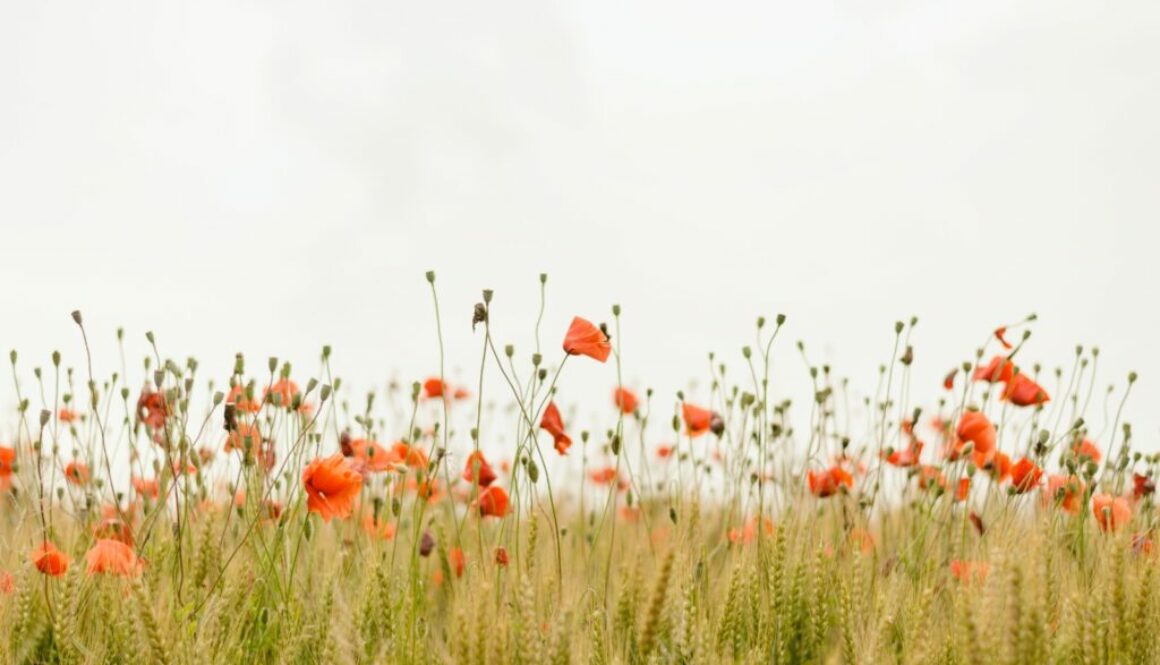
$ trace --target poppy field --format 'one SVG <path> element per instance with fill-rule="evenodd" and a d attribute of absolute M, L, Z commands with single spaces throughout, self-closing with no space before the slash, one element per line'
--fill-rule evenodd
<path fill-rule="evenodd" d="M 1027 359 L 1037 318 L 979 324 L 979 346 L 942 361 L 948 373 L 938 386 L 912 383 L 918 321 L 883 322 L 884 353 L 878 375 L 848 381 L 789 336 L 792 322 L 781 314 L 758 318 L 752 331 L 736 331 L 738 353 L 710 355 L 694 392 L 626 380 L 621 364 L 622 311 L 577 312 L 565 328 L 535 327 L 531 349 L 511 344 L 486 290 L 470 312 L 440 312 L 435 273 L 427 273 L 440 363 L 424 375 L 363 392 L 342 383 L 340 353 L 325 346 L 308 372 L 283 360 L 237 357 L 229 376 L 205 376 L 195 358 L 168 357 L 150 332 L 147 353 L 109 376 L 93 375 L 89 328 L 75 311 L 76 353 L 32 359 L 13 349 L 0 434 L 0 663 L 926 663 L 1157 663 L 1160 634 L 1154 495 L 1159 456 L 1140 451 L 1127 418 L 1135 376 L 1100 377 L 1098 348 L 1076 347 L 1075 355 L 1042 365 Z M 470 326 L 477 346 L 463 362 L 479 374 L 449 376 L 442 338 L 446 326 Z M 571 388 L 569 369 L 582 362 L 599 368 L 605 384 L 598 396 Z M 813 390 L 787 396 L 781 388 L 785 372 L 805 373 Z"/>

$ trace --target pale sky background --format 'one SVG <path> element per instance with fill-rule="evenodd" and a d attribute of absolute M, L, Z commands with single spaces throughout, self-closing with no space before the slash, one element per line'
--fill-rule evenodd
<path fill-rule="evenodd" d="M 716 350 L 737 368 L 756 315 L 789 314 L 779 370 L 787 387 L 805 375 L 791 342 L 804 338 L 815 362 L 829 361 L 859 389 L 873 390 L 877 364 L 888 360 L 894 320 L 917 314 L 915 396 L 937 396 L 944 371 L 970 356 L 992 327 L 1034 311 L 1041 317 L 1022 361 L 1070 366 L 1075 343 L 1102 347 L 1101 387 L 1140 371 L 1128 412 L 1140 445 L 1160 449 L 1156 226 L 1160 186 L 1160 2 L 859 0 L 733 3 L 633 2 L 80 2 L 0 0 L 0 349 L 20 348 L 25 372 L 60 348 L 68 365 L 81 363 L 79 338 L 67 313 L 83 309 L 102 372 L 115 367 L 114 329 L 125 325 L 133 358 L 145 353 L 144 330 L 155 330 L 165 356 L 196 356 L 222 378 L 240 349 L 257 369 L 273 354 L 311 371 L 322 343 L 334 345 L 336 369 L 356 386 L 423 377 L 437 368 L 426 269 L 438 271 L 451 367 L 472 374 L 479 356 L 468 322 L 480 288 L 494 288 L 496 334 L 527 356 L 541 270 L 551 274 L 544 340 L 551 361 L 572 314 L 605 320 L 613 301 L 624 307 L 625 378 L 631 385 L 654 385 L 665 399 L 705 371 L 706 352 Z M 572 399 L 606 402 L 611 368 L 575 362 L 565 380 Z M 0 384 L 5 413 L 15 403 L 9 377 Z"/>

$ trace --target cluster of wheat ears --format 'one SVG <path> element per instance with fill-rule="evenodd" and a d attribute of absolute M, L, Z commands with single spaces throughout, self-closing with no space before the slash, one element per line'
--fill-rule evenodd
<path fill-rule="evenodd" d="M 1035 316 L 988 332 L 986 342 L 919 401 L 910 399 L 913 321 L 895 324 L 891 358 L 880 369 L 877 392 L 852 404 L 846 381 L 809 361 L 803 345 L 782 349 L 783 316 L 757 320 L 755 344 L 742 349 L 740 371 L 710 355 L 709 380 L 698 396 L 633 388 L 620 376 L 620 307 L 601 325 L 576 316 L 560 344 L 541 344 L 537 319 L 534 354 L 494 341 L 489 290 L 470 314 L 479 347 L 479 379 L 454 385 L 444 371 L 443 329 L 434 273 L 428 273 L 441 361 L 428 378 L 353 398 L 331 370 L 331 350 L 324 347 L 317 376 L 303 380 L 275 358 L 257 371 L 239 355 L 229 379 L 216 384 L 198 374 L 198 362 L 165 359 L 151 333 L 142 382 L 117 373 L 96 377 L 82 314 L 75 312 L 82 362 L 73 370 L 54 352 L 50 366 L 30 368 L 12 351 L 14 411 L 0 454 L 0 662 L 25 663 L 376 663 L 1147 663 L 1159 661 L 1153 490 L 1158 457 L 1136 453 L 1122 411 L 1135 378 L 1094 396 L 1108 422 L 1089 426 L 1099 350 L 1078 348 L 1069 368 L 1047 371 L 1018 364 Z M 567 365 L 603 362 L 609 373 L 597 429 L 574 428 Z M 800 354 L 814 390 L 793 401 L 774 397 L 773 354 Z M 484 395 L 487 378 L 499 378 L 500 394 Z"/>

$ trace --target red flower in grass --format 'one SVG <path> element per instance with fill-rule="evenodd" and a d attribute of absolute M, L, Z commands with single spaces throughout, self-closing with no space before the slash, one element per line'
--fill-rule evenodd
<path fill-rule="evenodd" d="M 724 424 L 721 418 L 713 411 L 696 406 L 687 402 L 682 402 L 682 416 L 686 426 L 686 432 L 691 437 L 698 437 L 707 432 L 712 431 L 719 436 L 724 430 Z"/>
<path fill-rule="evenodd" d="M 976 582 L 981 584 L 985 581 L 989 573 L 990 567 L 987 562 L 975 561 L 951 560 L 949 566 L 952 576 L 965 584 L 970 584 Z"/>
<path fill-rule="evenodd" d="M 883 453 L 886 462 L 894 466 L 903 468 L 915 466 L 918 464 L 924 444 L 920 441 L 914 440 L 907 449 L 894 451 L 888 455 Z"/>
<path fill-rule="evenodd" d="M 1120 497 L 1113 497 L 1108 494 L 1099 494 L 1092 497 L 1092 510 L 1096 520 L 1103 532 L 1115 531 L 1129 523 L 1132 518 L 1132 509 L 1127 499 Z"/>
<path fill-rule="evenodd" d="M 457 577 L 461 577 L 464 572 L 466 564 L 466 557 L 462 549 L 453 546 L 448 552 L 448 559 L 453 571 Z"/>
<path fill-rule="evenodd" d="M 30 557 L 36 568 L 43 574 L 54 577 L 62 576 L 67 572 L 70 562 L 68 555 L 59 550 L 54 544 L 45 540 L 40 546 L 33 550 Z"/>
<path fill-rule="evenodd" d="M 564 425 L 558 409 L 554 402 L 549 402 L 543 414 L 540 424 L 540 428 L 548 432 L 554 438 L 554 446 L 559 454 L 564 455 L 572 444 L 572 440 L 567 435 L 564 430 Z"/>
<path fill-rule="evenodd" d="M 425 470 L 429 465 L 429 460 L 427 455 L 420 447 L 412 445 L 402 441 L 394 443 L 391 451 L 395 458 L 409 467 L 418 470 Z"/>
<path fill-rule="evenodd" d="M 1022 494 L 1039 487 L 1041 478 L 1044 471 L 1031 460 L 1025 457 L 1019 460 L 1011 467 L 1010 474 L 1013 489 L 1015 493 Z"/>
<path fill-rule="evenodd" d="M 1084 484 L 1077 476 L 1053 475 L 1048 476 L 1047 484 L 1044 489 L 1044 499 L 1045 503 L 1057 504 L 1065 512 L 1072 515 L 1077 515 L 1081 512 L 1085 488 Z"/>
<path fill-rule="evenodd" d="M 636 412 L 639 403 L 638 397 L 632 391 L 622 387 L 617 387 L 613 393 L 613 400 L 616 407 L 620 409 L 623 414 L 630 415 Z"/>
<path fill-rule="evenodd" d="M 65 476 L 68 481 L 75 485 L 84 485 L 88 483 L 91 477 L 90 469 L 84 463 L 74 460 L 68 463 L 65 468 Z"/>
<path fill-rule="evenodd" d="M 1133 497 L 1138 500 L 1145 496 L 1153 494 L 1155 490 L 1155 484 L 1150 476 L 1137 473 L 1133 473 Z"/>
<path fill-rule="evenodd" d="M 839 465 L 835 465 L 819 472 L 810 469 L 807 473 L 807 481 L 810 492 L 820 498 L 826 498 L 842 491 L 843 487 L 852 489 L 854 482 L 853 476 Z"/>
<path fill-rule="evenodd" d="M 351 456 L 360 462 L 365 471 L 373 472 L 394 471 L 397 465 L 402 464 L 403 459 L 393 451 L 388 450 L 378 442 L 366 439 L 354 439 L 349 442 Z"/>
<path fill-rule="evenodd" d="M 477 483 L 482 487 L 489 487 L 497 478 L 497 476 L 492 468 L 485 459 L 481 451 L 475 451 L 468 456 L 463 475 L 463 479 L 470 483 Z"/>
<path fill-rule="evenodd" d="M 606 334 L 599 328 L 590 322 L 580 317 L 574 317 L 566 334 L 563 344 L 564 351 L 570 355 L 584 355 L 592 358 L 602 363 L 606 361 L 611 352 L 611 345 Z"/>
<path fill-rule="evenodd" d="M 1102 454 L 1098 446 L 1089 439 L 1085 438 L 1079 442 L 1072 445 L 1072 450 L 1077 458 L 1083 459 L 1085 458 L 1097 464 L 1101 462 L 1102 458 Z"/>
<path fill-rule="evenodd" d="M 1051 400 L 1045 390 L 1034 381 L 1021 373 L 1017 373 L 1006 384 L 1000 397 L 1009 401 L 1016 406 L 1036 406 L 1041 405 Z"/>
<path fill-rule="evenodd" d="M 110 539 L 99 539 L 85 555 L 87 565 L 86 570 L 88 574 L 104 574 L 129 577 L 139 575 L 143 564 L 138 558 L 132 547 L 118 540 Z"/>
<path fill-rule="evenodd" d="M 308 496 L 307 502 L 308 510 L 319 514 L 328 523 L 334 517 L 344 519 L 350 516 L 355 500 L 362 489 L 362 476 L 354 470 L 340 453 L 330 457 L 316 459 L 309 464 L 302 474 L 302 482 Z"/>
<path fill-rule="evenodd" d="M 510 561 L 508 553 L 506 549 L 502 547 L 496 547 L 494 555 L 495 564 L 502 567 L 507 567 Z"/>
<path fill-rule="evenodd" d="M 11 478 L 14 472 L 14 466 L 16 458 L 16 450 L 10 447 L 0 446 L 0 491 L 5 491 L 11 487 Z"/>
<path fill-rule="evenodd" d="M 493 485 L 484 489 L 476 500 L 481 516 L 490 516 L 502 518 L 507 514 L 509 507 L 509 498 L 505 490 L 498 486 Z"/>
<path fill-rule="evenodd" d="M 446 383 L 437 377 L 427 378 L 423 385 L 423 390 L 426 398 L 430 399 L 443 397 L 446 392 L 448 387 Z"/>
<path fill-rule="evenodd" d="M 974 443 L 974 451 L 985 455 L 995 450 L 997 435 L 995 427 L 983 413 L 978 411 L 968 410 L 961 417 L 956 432 L 958 438 L 963 441 Z"/>
<path fill-rule="evenodd" d="M 973 374 L 973 380 L 978 381 L 985 381 L 990 383 L 1007 382 L 1011 379 L 1015 371 L 1015 365 L 1006 357 L 997 355 L 993 357 L 987 365 L 983 366 L 977 366 Z"/>
<path fill-rule="evenodd" d="M 259 411 L 261 407 L 260 403 L 252 398 L 252 389 L 239 384 L 232 386 L 227 396 L 225 401 L 227 405 L 232 405 L 239 411 L 250 413 L 255 413 Z"/>

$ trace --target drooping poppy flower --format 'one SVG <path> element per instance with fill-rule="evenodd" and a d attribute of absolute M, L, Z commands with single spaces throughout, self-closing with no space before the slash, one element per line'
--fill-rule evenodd
<path fill-rule="evenodd" d="M 61 422 L 68 423 L 72 423 L 80 419 L 80 415 L 75 411 L 74 411 L 65 407 L 59 410 L 58 417 Z"/>
<path fill-rule="evenodd" d="M 986 579 L 989 573 L 990 567 L 987 562 L 979 561 L 966 561 L 965 560 L 951 560 L 949 565 L 952 576 L 961 582 L 965 584 L 977 583 L 982 584 Z"/>
<path fill-rule="evenodd" d="M 133 486 L 138 495 L 142 497 L 147 497 L 153 499 L 157 499 L 159 495 L 159 485 L 156 478 L 148 479 L 136 475 L 132 475 L 131 480 Z"/>
<path fill-rule="evenodd" d="M 921 441 L 914 440 L 907 449 L 894 451 L 888 454 L 884 452 L 883 455 L 887 463 L 897 467 L 904 468 L 915 466 L 919 463 L 919 459 L 924 445 Z"/>
<path fill-rule="evenodd" d="M 41 573 L 54 577 L 62 576 L 67 572 L 70 562 L 70 557 L 61 551 L 52 543 L 46 540 L 31 553 L 30 559 Z"/>
<path fill-rule="evenodd" d="M 295 408 L 294 404 L 294 400 L 299 394 L 299 389 L 296 383 L 286 378 L 281 378 L 263 390 L 263 400 L 272 399 L 271 401 L 277 406 L 288 409 Z"/>
<path fill-rule="evenodd" d="M 838 493 L 843 487 L 852 488 L 854 484 L 853 476 L 839 465 L 835 465 L 819 472 L 810 469 L 807 473 L 807 481 L 810 492 L 820 498 L 826 498 Z"/>
<path fill-rule="evenodd" d="M 143 565 L 132 548 L 119 540 L 111 539 L 98 539 L 85 556 L 87 564 L 86 570 L 87 574 L 102 574 L 129 577 L 138 575 L 141 571 Z"/>
<path fill-rule="evenodd" d="M 1047 484 L 1044 489 L 1044 503 L 1057 504 L 1065 512 L 1072 515 L 1077 515 L 1081 512 L 1085 488 L 1084 483 L 1076 476 L 1052 474 L 1048 478 Z"/>
<path fill-rule="evenodd" d="M 1089 439 L 1084 438 L 1079 442 L 1072 445 L 1072 450 L 1078 459 L 1082 460 L 1086 459 L 1098 464 L 1102 461 L 1102 454 L 1098 446 Z"/>
<path fill-rule="evenodd" d="M 554 438 L 554 446 L 559 454 L 564 455 L 572 444 L 572 440 L 567 435 L 564 430 L 564 425 L 558 409 L 554 402 L 549 402 L 543 414 L 540 424 L 540 428 L 548 432 Z"/>
<path fill-rule="evenodd" d="M 235 384 L 231 388 L 226 398 L 225 403 L 233 406 L 239 411 L 250 413 L 255 413 L 260 410 L 261 405 L 257 401 L 252 398 L 252 390 L 240 384 Z"/>
<path fill-rule="evenodd" d="M 960 502 L 966 500 L 969 496 L 971 484 L 971 477 L 963 477 L 958 480 L 955 496 L 955 500 Z"/>
<path fill-rule="evenodd" d="M 318 513 L 328 523 L 334 517 L 344 519 L 350 516 L 354 503 L 362 487 L 362 476 L 352 468 L 341 454 L 336 454 L 330 457 L 314 459 L 302 473 L 302 482 L 308 496 L 307 505 L 309 511 Z"/>
<path fill-rule="evenodd" d="M 943 385 L 944 389 L 949 390 L 947 391 L 953 390 L 954 385 L 954 381 L 958 371 L 957 367 L 944 376 Z"/>
<path fill-rule="evenodd" d="M 1015 493 L 1022 494 L 1039 487 L 1041 478 L 1044 471 L 1031 460 L 1025 457 L 1012 464 L 1010 471 L 1010 475 L 1013 489 Z"/>
<path fill-rule="evenodd" d="M 962 414 L 956 433 L 960 440 L 973 443 L 975 452 L 986 454 L 995 451 L 997 435 L 995 427 L 981 411 L 968 410 Z"/>
<path fill-rule="evenodd" d="M 507 550 L 502 547 L 496 547 L 494 555 L 495 564 L 501 567 L 507 567 L 509 564 L 509 556 Z"/>
<path fill-rule="evenodd" d="M 1000 397 L 1017 406 L 1039 406 L 1051 400 L 1045 390 L 1034 381 L 1021 373 L 1017 373 L 1006 384 Z"/>
<path fill-rule="evenodd" d="M 1003 348 L 1009 350 L 1013 348 L 1013 344 L 1009 343 L 1005 336 L 1007 331 L 1007 326 L 1000 326 L 994 330 L 994 335 L 1001 344 Z"/>
<path fill-rule="evenodd" d="M 448 559 L 452 569 L 457 577 L 462 577 L 466 564 L 466 556 L 460 547 L 452 547 L 448 552 Z"/>
<path fill-rule="evenodd" d="M 995 355 L 986 366 L 977 366 L 973 374 L 973 380 L 993 383 L 1010 381 L 1015 372 L 1015 364 L 1004 356 Z"/>
<path fill-rule="evenodd" d="M 636 395 L 630 390 L 622 387 L 617 387 L 613 393 L 613 400 L 616 407 L 620 409 L 623 414 L 630 415 L 635 413 L 639 405 L 639 401 Z"/>
<path fill-rule="evenodd" d="M 584 355 L 592 358 L 602 363 L 606 361 L 611 352 L 611 345 L 606 334 L 599 328 L 590 322 L 580 317 L 574 317 L 566 334 L 563 344 L 563 350 L 570 355 Z"/>
<path fill-rule="evenodd" d="M 91 475 L 89 468 L 84 463 L 74 460 L 68 463 L 65 468 L 65 476 L 67 481 L 75 485 L 84 485 L 89 482 Z"/>
<path fill-rule="evenodd" d="M 11 487 L 11 479 L 14 472 L 14 466 L 16 458 L 16 450 L 10 447 L 0 446 L 0 491 L 5 491 Z"/>
<path fill-rule="evenodd" d="M 1132 518 L 1132 507 L 1124 497 L 1114 497 L 1106 493 L 1092 496 L 1092 511 L 1101 530 L 1106 532 L 1115 531 L 1129 523 Z"/>
<path fill-rule="evenodd" d="M 497 485 L 492 485 L 483 490 L 476 500 L 481 516 L 490 516 L 502 518 L 507 514 L 509 506 L 509 498 L 506 492 L 502 488 Z"/>
<path fill-rule="evenodd" d="M 423 382 L 423 388 L 424 394 L 426 398 L 431 399 L 443 397 L 447 389 L 447 384 L 437 377 L 432 377 Z"/>
<path fill-rule="evenodd" d="M 1138 500 L 1145 496 L 1153 494 L 1155 490 L 1155 484 L 1150 476 L 1137 473 L 1133 473 L 1133 497 Z"/>
<path fill-rule="evenodd" d="M 497 478 L 497 476 L 492 468 L 485 459 L 481 451 L 476 450 L 468 456 L 463 475 L 464 480 L 471 483 L 477 483 L 482 487 L 489 487 Z"/>
<path fill-rule="evenodd" d="M 691 437 L 697 437 L 709 431 L 712 427 L 713 419 L 715 414 L 711 411 L 694 405 L 687 402 L 682 402 L 682 415 L 686 428 L 686 433 Z"/>

